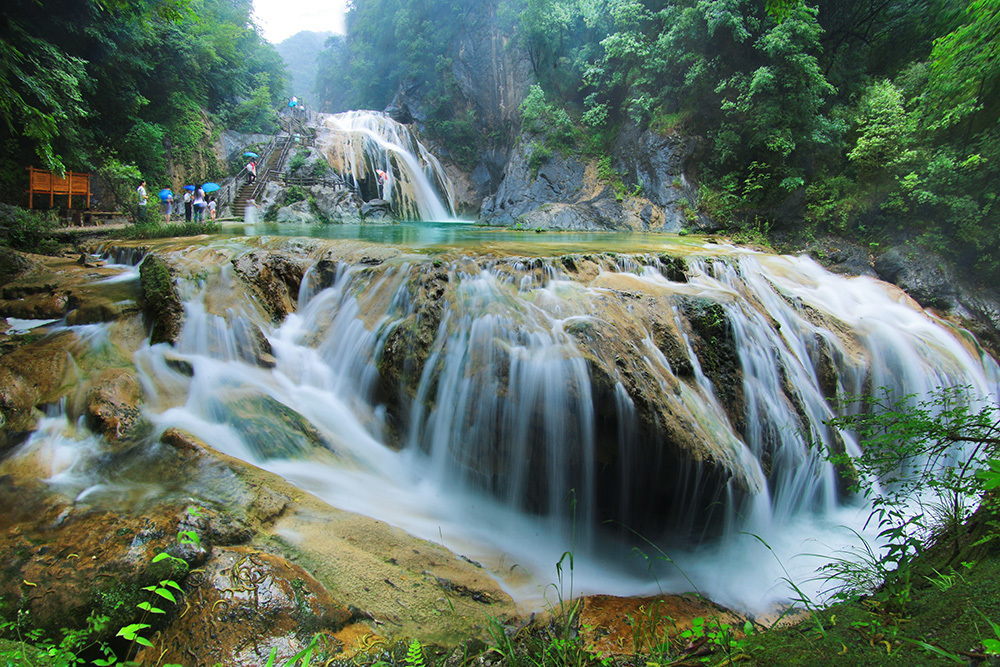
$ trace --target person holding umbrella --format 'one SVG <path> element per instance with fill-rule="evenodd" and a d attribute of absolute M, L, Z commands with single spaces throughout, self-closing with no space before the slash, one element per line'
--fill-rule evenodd
<path fill-rule="evenodd" d="M 164 215 L 165 221 L 169 223 L 172 211 L 173 199 L 173 192 L 169 189 L 162 189 L 159 193 L 159 197 L 161 201 L 161 211 Z"/>
<path fill-rule="evenodd" d="M 214 198 L 206 197 L 206 205 L 209 215 L 209 219 L 214 221 L 216 217 L 216 203 Z M 212 182 L 206 182 L 201 187 L 201 191 L 206 194 L 217 192 L 220 188 L 219 184 Z"/>

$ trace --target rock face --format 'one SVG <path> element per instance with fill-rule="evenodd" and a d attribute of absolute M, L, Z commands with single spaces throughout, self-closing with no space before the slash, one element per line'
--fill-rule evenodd
<path fill-rule="evenodd" d="M 879 278 L 897 285 L 923 306 L 960 321 L 995 352 L 1000 349 L 1000 298 L 994 289 L 983 289 L 973 285 L 961 277 L 956 269 L 950 266 L 939 256 L 914 244 L 890 248 L 874 261 L 873 267 Z"/>
<path fill-rule="evenodd" d="M 694 150 L 692 142 L 673 137 L 661 137 L 651 132 L 623 134 L 616 153 L 627 157 L 613 159 L 612 165 L 621 180 L 618 193 L 610 183 L 599 181 L 597 165 L 582 162 L 579 157 L 555 152 L 536 168 L 532 166 L 532 154 L 539 149 L 536 141 L 528 135 L 522 135 L 506 167 L 503 179 L 495 193 L 484 200 L 480 219 L 486 224 L 506 226 L 520 225 L 530 229 L 574 230 L 677 231 L 683 228 L 709 224 L 694 212 L 695 189 L 684 176 L 684 163 Z"/>
<path fill-rule="evenodd" d="M 362 202 L 354 192 L 343 188 L 337 188 L 324 185 L 314 185 L 306 188 L 310 198 L 277 208 L 276 221 L 280 223 L 295 223 L 306 224 L 320 221 L 330 223 L 356 223 L 360 221 Z"/>

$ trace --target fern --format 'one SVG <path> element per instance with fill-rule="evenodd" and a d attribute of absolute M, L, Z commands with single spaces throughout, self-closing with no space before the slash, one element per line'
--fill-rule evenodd
<path fill-rule="evenodd" d="M 418 640 L 414 639 L 409 646 L 405 662 L 406 662 L 407 667 L 426 667 L 423 654 L 422 646 Z"/>

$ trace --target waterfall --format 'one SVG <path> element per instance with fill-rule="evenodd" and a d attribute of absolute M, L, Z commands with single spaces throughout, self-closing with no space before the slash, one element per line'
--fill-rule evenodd
<path fill-rule="evenodd" d="M 232 259 L 249 250 L 233 239 L 214 241 L 199 251 L 169 250 L 174 264 L 191 268 L 181 279 L 185 326 L 176 345 L 143 346 L 135 358 L 157 433 L 178 426 L 222 451 L 268 469 L 339 507 L 385 520 L 486 564 L 502 578 L 514 562 L 546 584 L 563 551 L 575 549 L 578 592 L 637 594 L 691 590 L 691 586 L 725 604 L 753 609 L 788 596 L 778 582 L 791 575 L 801 584 L 816 563 L 795 558 L 797 554 L 835 550 L 854 537 L 839 524 L 862 533 L 867 514 L 860 500 L 846 497 L 826 449 L 859 451 L 850 434 L 833 430 L 825 422 L 838 414 L 835 400 L 877 387 L 926 396 L 940 386 L 968 385 L 971 399 L 995 400 L 1000 372 L 965 333 L 923 311 L 898 290 L 875 280 L 831 275 L 809 259 L 711 251 L 688 258 L 681 275 L 664 255 L 599 254 L 526 258 L 486 255 L 402 256 L 382 263 L 353 263 L 317 244 L 281 246 L 306 264 L 296 312 L 277 324 L 259 310 L 254 294 L 233 275 Z M 538 586 L 510 581 L 507 589 L 530 604 Z M 268 342 L 274 358 L 261 364 L 260 338 Z M 650 553 L 647 561 L 630 555 L 636 543 Z M 769 543 L 766 551 L 747 532 Z"/>
<path fill-rule="evenodd" d="M 349 175 L 355 184 L 363 182 L 374 183 L 380 198 L 390 201 L 396 214 L 405 219 L 432 221 L 448 221 L 455 220 L 454 188 L 439 161 L 416 137 L 410 129 L 390 118 L 387 114 L 370 111 L 350 111 L 338 114 L 322 116 L 325 130 L 317 138 L 318 144 L 334 168 L 342 175 Z"/>

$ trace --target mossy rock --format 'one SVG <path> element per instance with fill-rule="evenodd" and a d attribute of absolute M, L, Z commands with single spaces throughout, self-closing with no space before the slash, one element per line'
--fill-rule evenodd
<path fill-rule="evenodd" d="M 143 309 L 150 331 L 150 340 L 152 344 L 167 342 L 173 344 L 177 339 L 183 326 L 183 308 L 176 287 L 173 272 L 167 262 L 156 255 L 148 255 L 140 267 L 141 298 Z"/>

